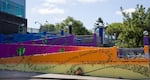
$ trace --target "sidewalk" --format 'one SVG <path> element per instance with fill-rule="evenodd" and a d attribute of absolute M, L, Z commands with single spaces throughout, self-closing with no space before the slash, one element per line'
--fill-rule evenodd
<path fill-rule="evenodd" d="M 83 76 L 70 75 L 56 74 L 40 74 L 42 75 L 32 76 L 35 78 L 42 78 L 49 79 L 47 78 L 54 79 L 64 79 L 71 80 L 69 79 L 74 80 L 126 80 L 124 79 L 120 79 L 106 78 L 95 77 Z"/>

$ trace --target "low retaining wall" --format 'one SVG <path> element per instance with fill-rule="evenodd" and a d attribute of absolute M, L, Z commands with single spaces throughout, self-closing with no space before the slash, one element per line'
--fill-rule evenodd
<path fill-rule="evenodd" d="M 57 51 L 58 51 L 60 47 L 56 46 L 57 47 L 52 46 L 54 47 L 50 50 L 46 50 L 48 51 L 44 53 L 43 54 L 39 52 L 38 50 L 39 54 L 35 52 L 36 53 L 29 56 L 26 55 L 28 54 L 25 54 L 23 63 L 29 63 L 28 60 L 31 59 L 33 60 L 30 60 L 30 63 L 34 64 L 51 63 L 59 64 L 70 63 L 80 63 L 97 64 L 105 63 L 110 64 L 126 64 L 124 63 L 133 64 L 139 64 L 140 62 L 141 66 L 143 64 L 148 64 L 148 59 L 144 58 L 140 59 L 142 58 L 136 58 L 132 59 L 134 58 L 129 59 L 121 58 L 123 59 L 118 58 L 117 54 L 116 47 L 108 48 L 91 48 L 91 50 L 89 49 L 86 50 L 86 47 L 85 50 L 81 50 L 77 49 L 74 47 L 67 47 L 68 49 L 68 51 L 64 52 L 54 52 L 52 53 L 54 54 L 50 53 L 47 52 L 51 52 L 57 49 Z M 4 61 L 8 62 L 15 63 L 22 59 L 23 58 L 19 56 L 19 57 L 8 58 L 4 58 Z M 44 49 L 46 46 L 41 49 L 45 50 Z M 31 46 L 30 49 L 32 49 L 33 50 Z M 72 51 L 74 50 L 76 49 L 76 51 Z M 25 52 L 29 52 L 28 50 Z M 82 46 L 81 48 L 83 49 Z M 54 50 L 52 49 L 55 48 Z M 33 47 L 35 47 L 34 45 Z M 41 48 L 40 46 L 39 48 Z M 69 50 L 69 49 L 70 48 L 70 51 Z M 65 50 L 65 47 L 64 48 Z"/>
<path fill-rule="evenodd" d="M 2 57 L 0 59 L 0 69 L 9 70 L 14 70 L 30 72 L 34 72 L 51 73 L 55 73 L 68 74 L 75 75 L 75 73 L 78 69 L 79 67 L 82 69 L 83 75 L 97 76 L 110 77 L 118 78 L 137 79 L 149 79 L 150 77 L 150 68 L 148 58 L 130 58 L 126 59 L 124 58 L 120 59 L 117 54 L 117 49 L 116 47 L 106 48 L 91 47 L 63 46 L 56 46 L 40 45 L 34 44 L 36 45 L 24 44 L 0 44 L 0 52 L 2 55 L 4 51 L 5 53 L 5 54 L 10 53 L 15 53 L 16 55 L 15 48 L 16 50 L 18 46 L 22 46 L 26 48 L 25 53 L 24 55 L 19 55 L 12 57 L 6 57 L 8 58 Z M 59 48 L 63 48 L 62 47 L 67 51 L 58 52 Z M 144 47 L 144 53 L 147 54 L 147 47 Z M 40 52 L 40 50 L 43 51 L 45 50 L 47 52 Z M 31 54 L 27 56 L 27 52 Z M 54 51 L 52 50 L 56 50 L 56 52 Z M 8 48 L 12 47 L 11 48 L 11 49 Z M 37 50 L 37 51 L 35 50 L 36 48 Z M 5 50 L 7 51 L 5 52 L 4 50 Z M 50 49 L 53 48 L 55 49 Z"/>
<path fill-rule="evenodd" d="M 36 44 L 32 45 L 34 44 L 0 44 L 0 57 L 3 58 L 9 57 L 22 56 L 32 55 L 39 54 L 43 54 L 56 52 L 60 52 L 71 51 L 78 50 L 78 48 L 76 47 L 70 46 L 66 46 L 52 45 L 48 45 Z"/>

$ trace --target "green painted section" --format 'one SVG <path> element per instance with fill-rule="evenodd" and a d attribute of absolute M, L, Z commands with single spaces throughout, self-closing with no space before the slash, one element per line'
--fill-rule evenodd
<path fill-rule="evenodd" d="M 60 48 L 58 52 L 64 52 L 66 50 L 64 48 Z"/>
<path fill-rule="evenodd" d="M 45 44 L 47 44 L 47 40 L 46 39 L 42 39 L 42 43 Z"/>
<path fill-rule="evenodd" d="M 22 47 L 17 48 L 17 55 L 21 56 L 25 53 L 25 49 L 22 45 Z"/>

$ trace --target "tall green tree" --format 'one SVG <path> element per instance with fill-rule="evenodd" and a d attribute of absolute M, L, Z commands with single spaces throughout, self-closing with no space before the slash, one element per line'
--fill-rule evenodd
<path fill-rule="evenodd" d="M 134 12 L 130 13 L 124 12 L 124 9 L 122 7 L 120 8 L 123 16 L 123 23 L 113 23 L 107 26 L 106 31 L 108 34 L 113 35 L 115 32 L 117 37 L 116 45 L 119 47 L 125 47 L 129 48 L 134 47 L 142 47 L 143 45 L 143 33 L 146 29 L 149 33 L 150 31 L 150 8 L 147 9 L 141 5 L 138 4 L 136 7 Z"/>
<path fill-rule="evenodd" d="M 68 17 L 60 23 L 57 23 L 56 26 L 57 28 L 62 29 L 64 29 L 67 33 L 68 31 L 68 26 L 71 21 L 72 23 L 72 27 L 73 31 L 72 29 L 73 33 L 73 34 L 78 35 L 88 35 L 92 33 L 86 29 L 81 21 L 77 20 L 76 20 L 72 17 L 68 16 L 70 17 Z"/>
<path fill-rule="evenodd" d="M 72 22 L 72 27 L 73 31 L 72 29 L 73 33 L 73 34 L 78 35 L 86 35 L 93 34 L 85 28 L 83 24 L 80 20 L 76 20 L 72 17 L 68 16 L 70 17 L 67 17 L 66 19 L 59 23 L 54 24 L 50 24 L 48 23 L 44 24 L 41 28 L 42 31 L 49 32 L 57 31 L 64 30 L 66 32 L 70 31 L 68 29 L 68 27 L 69 23 Z"/>
<path fill-rule="evenodd" d="M 53 24 L 49 24 L 47 23 L 41 26 L 41 31 L 44 32 L 51 32 L 56 31 L 55 25 Z"/>
<path fill-rule="evenodd" d="M 135 12 L 132 12 L 131 14 L 124 12 L 123 8 L 122 7 L 120 8 L 123 16 L 123 25 L 122 32 L 120 32 L 120 34 L 118 36 L 116 45 L 120 47 L 142 47 L 143 45 L 143 31 L 146 30 L 149 32 L 150 32 L 150 8 L 147 9 L 141 5 L 138 4 L 135 9 Z"/>
<path fill-rule="evenodd" d="M 115 38 L 116 37 L 117 38 L 122 31 L 123 29 L 123 24 L 121 23 L 110 23 L 112 24 L 107 25 L 105 30 L 107 34 L 112 35 L 116 34 Z"/>

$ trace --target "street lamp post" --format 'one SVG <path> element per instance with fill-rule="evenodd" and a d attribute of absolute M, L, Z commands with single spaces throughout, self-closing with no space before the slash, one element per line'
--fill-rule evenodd
<path fill-rule="evenodd" d="M 149 68 L 150 66 L 150 57 L 149 46 L 149 42 L 148 31 L 144 31 L 143 33 L 144 37 L 143 42 L 145 47 L 146 45 L 148 47 L 148 51 L 146 51 L 145 56 L 145 57 L 149 59 Z"/>
<path fill-rule="evenodd" d="M 148 31 L 144 31 L 143 33 L 144 37 L 143 41 L 144 45 L 149 45 L 149 40 L 148 35 Z"/>
<path fill-rule="evenodd" d="M 69 34 L 72 34 L 72 22 L 69 22 L 69 26 L 68 24 L 69 30 Z"/>
<path fill-rule="evenodd" d="M 39 32 L 43 32 L 43 26 L 40 22 L 36 21 L 35 22 L 36 25 L 37 23 L 41 25 L 40 26 Z"/>

